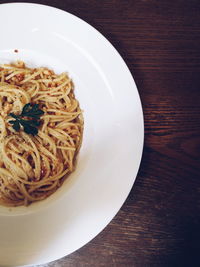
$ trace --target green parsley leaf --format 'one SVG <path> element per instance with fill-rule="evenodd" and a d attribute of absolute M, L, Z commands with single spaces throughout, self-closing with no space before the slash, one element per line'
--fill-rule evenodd
<path fill-rule="evenodd" d="M 38 133 L 38 128 L 37 128 L 40 124 L 40 116 L 41 116 L 45 113 L 40 109 L 38 104 L 33 104 L 29 103 L 25 105 L 24 106 L 21 113 L 22 114 L 17 115 L 13 113 L 8 114 L 16 120 L 13 120 L 9 121 L 9 122 L 16 131 L 19 131 L 20 129 L 20 124 L 23 128 L 25 133 L 35 135 Z"/>
<path fill-rule="evenodd" d="M 13 124 L 13 128 L 15 131 L 19 131 L 20 129 L 20 124 L 18 120 L 16 120 Z"/>
<path fill-rule="evenodd" d="M 26 104 L 23 108 L 21 115 L 22 116 L 30 117 L 38 119 L 40 116 L 44 114 L 44 113 L 40 108 L 39 110 L 39 106 L 40 105 L 36 104 L 31 105 L 31 103 L 27 103 L 29 104 Z"/>

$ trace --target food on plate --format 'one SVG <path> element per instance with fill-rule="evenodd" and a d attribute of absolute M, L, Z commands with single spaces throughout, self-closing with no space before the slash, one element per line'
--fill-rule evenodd
<path fill-rule="evenodd" d="M 74 94 L 74 86 L 72 81 L 66 73 L 56 74 L 51 70 L 45 67 L 35 68 L 28 68 L 23 62 L 19 61 L 12 64 L 8 64 L 0 65 L 0 205 L 13 206 L 28 205 L 36 201 L 43 200 L 56 191 L 63 183 L 65 179 L 75 168 L 76 157 L 81 145 L 83 132 L 83 118 L 79 103 Z"/>

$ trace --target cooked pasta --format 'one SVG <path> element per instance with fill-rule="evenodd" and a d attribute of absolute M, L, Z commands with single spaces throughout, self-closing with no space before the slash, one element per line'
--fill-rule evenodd
<path fill-rule="evenodd" d="M 28 205 L 33 202 L 45 199 L 59 188 L 65 179 L 75 168 L 75 160 L 81 144 L 83 131 L 83 121 L 82 112 L 74 95 L 74 87 L 72 81 L 65 72 L 59 75 L 46 68 L 27 68 L 23 62 L 18 62 L 8 65 L 0 65 L 0 205 L 13 206 Z M 30 134 L 25 131 L 21 125 L 17 128 L 13 127 L 14 122 L 10 114 L 20 114 L 25 106 L 29 104 L 30 106 L 36 104 L 43 113 L 40 118 L 40 124 L 37 130 L 37 134 Z"/>

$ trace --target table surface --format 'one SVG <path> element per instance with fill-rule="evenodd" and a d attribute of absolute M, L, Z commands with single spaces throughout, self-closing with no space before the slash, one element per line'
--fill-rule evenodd
<path fill-rule="evenodd" d="M 78 16 L 89 23 L 102 33 L 116 48 L 123 57 L 134 77 L 142 101 L 145 123 L 145 140 L 143 157 L 137 179 L 127 200 L 117 215 L 107 227 L 91 242 L 72 254 L 58 261 L 41 266 L 45 267 L 114 266 L 153 267 L 167 267 L 200 266 L 199 250 L 200 233 L 199 229 L 200 223 L 200 82 L 200 1 L 168 0 L 164 1 L 152 0 L 75 0 L 71 1 L 43 0 L 39 1 L 29 1 L 46 4 L 60 8 Z M 0 1 L 1 3 L 12 1 Z"/>

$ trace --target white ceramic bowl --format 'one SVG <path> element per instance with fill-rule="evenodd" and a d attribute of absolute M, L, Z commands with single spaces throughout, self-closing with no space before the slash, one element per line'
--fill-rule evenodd
<path fill-rule="evenodd" d="M 108 41 L 95 29 L 80 19 L 66 12 L 53 8 L 36 4 L 14 3 L 14 4 L 0 4 L 0 21 L 2 36 L 0 44 L 0 62 L 5 63 L 19 59 L 24 61 L 30 66 L 46 66 L 58 72 L 68 71 L 75 84 L 75 93 L 84 112 L 85 127 L 82 147 L 80 152 L 76 171 L 70 176 L 59 190 L 46 200 L 33 204 L 28 207 L 9 208 L 0 207 L 0 266 L 7 266 L 28 265 L 45 263 L 62 257 L 76 250 L 94 238 L 113 218 L 123 204 L 131 189 L 137 174 L 142 154 L 144 132 L 143 125 L 143 115 L 139 96 L 133 79 L 126 65 L 118 53 Z M 13 52 L 18 49 L 18 53 Z"/>

